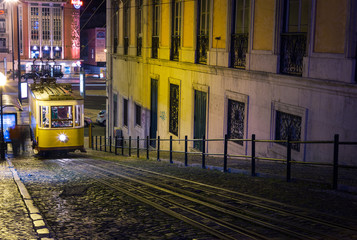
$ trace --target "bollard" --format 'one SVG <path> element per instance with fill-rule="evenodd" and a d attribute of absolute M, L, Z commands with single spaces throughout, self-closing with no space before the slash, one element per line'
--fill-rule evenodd
<path fill-rule="evenodd" d="M 99 140 L 100 140 L 99 150 L 102 151 L 102 137 L 101 135 Z"/>
<path fill-rule="evenodd" d="M 170 163 L 173 163 L 172 156 L 172 136 L 170 136 Z"/>
<path fill-rule="evenodd" d="M 112 153 L 112 136 L 110 136 L 109 139 L 109 152 Z"/>
<path fill-rule="evenodd" d="M 122 155 L 124 155 L 124 137 L 123 135 L 122 140 L 121 148 L 122 152 Z"/>
<path fill-rule="evenodd" d="M 118 140 L 118 136 L 115 136 L 115 155 L 118 155 L 117 150 Z"/>
<path fill-rule="evenodd" d="M 252 142 L 251 157 L 251 176 L 256 176 L 255 165 L 255 134 L 252 134 Z"/>
<path fill-rule="evenodd" d="M 131 156 L 131 136 L 129 136 L 129 156 Z"/>
<path fill-rule="evenodd" d="M 93 145 L 94 136 L 91 136 L 92 140 L 91 141 L 91 147 L 93 151 L 94 149 L 94 143 Z"/>
<path fill-rule="evenodd" d="M 140 144 L 139 140 L 139 136 L 137 136 L 137 158 L 139 158 L 140 153 L 139 150 L 140 152 L 139 144 Z"/>
<path fill-rule="evenodd" d="M 158 141 L 157 148 L 157 161 L 160 161 L 160 136 L 158 136 L 157 141 Z"/>
<path fill-rule="evenodd" d="M 146 158 L 149 159 L 149 136 L 147 136 L 146 139 Z"/>
<path fill-rule="evenodd" d="M 185 137 L 185 166 L 188 166 L 188 138 L 186 134 Z"/>
<path fill-rule="evenodd" d="M 227 156 L 228 148 L 227 150 L 228 146 L 227 147 L 228 143 L 228 139 L 227 134 L 225 134 L 224 141 L 224 166 L 223 168 L 224 172 L 227 172 Z"/>
<path fill-rule="evenodd" d="M 333 189 L 336 190 L 338 186 L 338 164 L 339 146 L 339 136 L 340 135 L 336 134 L 334 136 L 334 147 L 333 164 Z"/>
<path fill-rule="evenodd" d="M 203 136 L 202 141 L 202 168 L 205 169 L 206 168 L 205 163 L 205 136 Z"/>
<path fill-rule="evenodd" d="M 286 178 L 287 182 L 290 182 L 291 180 L 291 150 L 290 135 L 288 135 L 287 144 L 287 173 Z"/>
<path fill-rule="evenodd" d="M 104 137 L 104 150 L 106 153 L 107 148 L 106 150 L 107 144 L 107 139 L 105 135 Z"/>
<path fill-rule="evenodd" d="M 98 149 L 98 136 L 96 136 L 96 147 L 95 147 L 97 151 Z"/>

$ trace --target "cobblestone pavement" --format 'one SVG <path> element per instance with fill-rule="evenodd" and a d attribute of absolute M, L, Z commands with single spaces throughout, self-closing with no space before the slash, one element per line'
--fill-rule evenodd
<path fill-rule="evenodd" d="M 45 220 L 52 234 L 55 239 L 213 239 L 213 237 L 197 230 L 178 220 L 172 218 L 127 196 L 111 190 L 64 167 L 59 159 L 39 159 L 31 157 L 12 160 L 21 178 Z M 196 168 L 156 161 L 117 156 L 107 153 L 89 150 L 87 154 L 75 154 L 68 157 L 91 158 L 99 158 L 103 160 L 118 161 L 122 164 L 126 164 L 172 175 L 221 187 L 294 205 L 310 208 L 327 213 L 353 219 L 357 218 L 357 195 L 330 190 L 329 185 L 309 182 L 295 181 L 288 183 L 281 179 L 267 178 L 258 177 L 254 178 L 244 174 L 223 173 L 219 171 Z"/>
<path fill-rule="evenodd" d="M 30 218 L 27 210 L 16 185 L 13 179 L 13 176 L 6 161 L 0 161 L 0 226 L 0 239 L 6 240 L 33 239 L 37 239 L 37 235 L 33 228 L 32 221 Z"/>

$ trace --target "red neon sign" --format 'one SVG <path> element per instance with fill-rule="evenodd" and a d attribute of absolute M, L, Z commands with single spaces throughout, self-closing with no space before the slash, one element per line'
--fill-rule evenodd
<path fill-rule="evenodd" d="M 5 13 L 5 11 L 4 10 L 0 10 L 0 15 L 6 14 Z"/>
<path fill-rule="evenodd" d="M 71 0 L 71 4 L 73 4 L 76 9 L 79 9 L 83 4 L 84 3 L 80 0 Z"/>

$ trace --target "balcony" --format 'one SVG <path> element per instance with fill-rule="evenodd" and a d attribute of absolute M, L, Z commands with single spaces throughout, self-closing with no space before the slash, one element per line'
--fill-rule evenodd
<path fill-rule="evenodd" d="M 171 38 L 171 50 L 170 59 L 174 61 L 178 61 L 179 60 L 179 56 L 180 40 L 180 36 L 178 35 L 172 35 Z"/>
<path fill-rule="evenodd" d="M 245 69 L 246 63 L 246 54 L 248 50 L 248 33 L 244 33 L 240 34 L 232 34 L 231 39 L 231 44 L 232 42 L 231 49 L 231 67 L 236 68 L 240 68 Z"/>
<path fill-rule="evenodd" d="M 129 43 L 129 38 L 128 37 L 124 37 L 124 55 L 128 55 Z"/>
<path fill-rule="evenodd" d="M 196 58 L 197 63 L 207 64 L 207 54 L 209 43 L 208 35 L 198 35 L 197 40 L 197 45 L 196 54 L 197 60 Z"/>
<path fill-rule="evenodd" d="M 280 64 L 280 72 L 284 74 L 294 75 L 298 76 L 302 76 L 303 66 L 303 58 L 306 54 L 306 33 L 282 33 L 281 36 L 281 41 Z"/>
<path fill-rule="evenodd" d="M 152 58 L 158 58 L 158 54 L 159 42 L 159 37 L 157 36 L 152 36 Z"/>
<path fill-rule="evenodd" d="M 142 37 L 138 36 L 137 39 L 137 56 L 141 56 L 142 54 Z"/>

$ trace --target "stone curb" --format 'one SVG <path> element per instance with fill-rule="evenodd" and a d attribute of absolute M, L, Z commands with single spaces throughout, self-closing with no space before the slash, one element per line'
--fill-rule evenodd
<path fill-rule="evenodd" d="M 46 225 L 42 216 L 39 210 L 35 205 L 32 199 L 25 186 L 22 182 L 18 175 L 18 174 L 14 166 L 9 158 L 7 158 L 7 163 L 8 161 L 9 168 L 12 173 L 14 181 L 16 184 L 22 197 L 31 219 L 35 230 L 41 240 L 55 240 L 52 238 L 50 238 L 50 234 L 49 229 Z"/>

